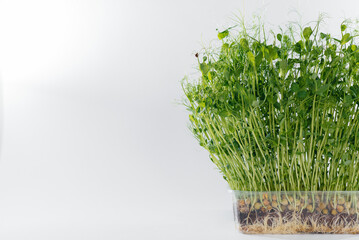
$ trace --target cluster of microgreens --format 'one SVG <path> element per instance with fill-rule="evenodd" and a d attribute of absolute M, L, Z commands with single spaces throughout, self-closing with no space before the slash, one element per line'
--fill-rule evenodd
<path fill-rule="evenodd" d="M 359 191 L 359 104 L 359 46 L 355 44 L 355 30 L 350 31 L 347 23 L 343 22 L 338 29 L 340 36 L 336 38 L 320 31 L 320 21 L 311 26 L 299 27 L 290 26 L 276 34 L 272 32 L 267 35 L 261 25 L 250 31 L 243 25 L 234 33 L 234 29 L 228 29 L 217 34 L 222 47 L 197 55 L 201 77 L 194 81 L 184 81 L 182 86 L 186 97 L 184 104 L 190 112 L 189 118 L 191 130 L 201 146 L 208 150 L 211 160 L 220 170 L 231 189 L 246 191 Z"/>

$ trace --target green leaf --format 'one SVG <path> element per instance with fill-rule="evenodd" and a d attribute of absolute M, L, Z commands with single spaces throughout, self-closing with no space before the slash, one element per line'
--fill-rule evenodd
<path fill-rule="evenodd" d="M 231 113 L 227 111 L 223 110 L 225 111 L 222 111 L 218 114 L 222 117 L 227 117 L 231 115 Z"/>
<path fill-rule="evenodd" d="M 284 60 L 280 61 L 279 65 L 282 77 L 283 76 L 285 76 L 287 72 L 288 68 L 288 64 L 287 60 Z"/>
<path fill-rule="evenodd" d="M 295 93 L 299 91 L 299 89 L 300 89 L 298 84 L 297 83 L 293 83 L 291 87 L 291 90 Z"/>
<path fill-rule="evenodd" d="M 306 27 L 305 29 L 304 27 L 303 34 L 304 37 L 307 41 L 313 32 L 311 28 L 312 27 Z"/>
<path fill-rule="evenodd" d="M 351 45 L 351 50 L 354 52 L 357 48 L 357 46 L 355 45 Z"/>
<path fill-rule="evenodd" d="M 351 104 L 353 101 L 352 96 L 348 95 L 344 96 L 344 104 L 347 105 Z"/>
<path fill-rule="evenodd" d="M 260 106 L 260 104 L 258 100 L 254 101 L 253 100 L 252 105 L 255 109 L 256 108 Z"/>
<path fill-rule="evenodd" d="M 307 96 L 307 91 L 306 90 L 302 90 L 297 93 L 298 98 L 303 99 Z"/>
<path fill-rule="evenodd" d="M 268 48 L 264 47 L 263 46 L 263 50 L 262 50 L 264 54 L 264 56 L 267 61 L 271 61 L 270 53 Z"/>
<path fill-rule="evenodd" d="M 259 52 L 255 58 L 255 62 L 256 66 L 259 66 L 263 58 L 263 53 L 261 52 Z"/>
<path fill-rule="evenodd" d="M 329 35 L 327 34 L 325 34 L 321 32 L 320 34 L 320 38 L 323 39 L 328 39 L 329 37 Z"/>
<path fill-rule="evenodd" d="M 252 52 L 248 51 L 250 52 L 247 52 L 247 55 L 250 62 L 254 67 L 255 65 L 255 58 Z"/>
<path fill-rule="evenodd" d="M 204 108 L 205 108 L 205 102 L 200 102 L 198 105 L 199 107 Z"/>
<path fill-rule="evenodd" d="M 280 42 L 282 39 L 282 35 L 281 34 L 277 34 L 277 38 Z"/>
<path fill-rule="evenodd" d="M 329 90 L 330 84 L 326 84 L 322 86 L 316 91 L 316 95 L 317 94 L 321 96 L 323 96 L 324 93 Z"/>
<path fill-rule="evenodd" d="M 346 25 L 342 24 L 341 27 L 341 32 L 345 31 L 347 27 Z"/>
<path fill-rule="evenodd" d="M 228 36 L 229 35 L 229 31 L 227 30 L 224 31 L 220 32 L 219 31 L 218 36 L 219 40 L 221 40 Z"/>
<path fill-rule="evenodd" d="M 210 68 L 209 67 L 206 63 L 202 62 L 204 63 L 200 63 L 200 69 L 203 75 L 203 76 L 207 75 L 208 72 Z"/>
<path fill-rule="evenodd" d="M 229 44 L 228 43 L 224 43 L 222 46 L 222 51 L 225 52 L 229 49 Z"/>
<path fill-rule="evenodd" d="M 300 54 L 301 53 L 303 48 L 304 48 L 303 43 L 303 41 L 301 40 L 299 41 L 295 44 L 294 51 Z"/>
<path fill-rule="evenodd" d="M 344 35 L 341 40 L 340 42 L 342 46 L 343 45 L 350 41 L 352 38 L 349 33 L 348 33 L 344 34 Z"/>
<path fill-rule="evenodd" d="M 248 48 L 249 50 L 249 45 L 247 39 L 243 38 L 241 39 L 240 40 L 240 44 L 243 48 L 247 50 Z"/>
<path fill-rule="evenodd" d="M 287 71 L 288 67 L 288 63 L 287 60 L 284 60 L 280 61 L 280 69 L 283 71 Z"/>
<path fill-rule="evenodd" d="M 278 54 L 275 48 L 271 47 L 269 49 L 269 53 L 271 60 L 274 60 L 278 58 Z"/>

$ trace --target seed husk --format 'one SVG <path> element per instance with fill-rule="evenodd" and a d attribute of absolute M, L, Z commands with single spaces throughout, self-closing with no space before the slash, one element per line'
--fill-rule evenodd
<path fill-rule="evenodd" d="M 270 204 L 268 200 L 266 198 L 263 202 L 264 205 L 267 206 Z"/>
<path fill-rule="evenodd" d="M 325 208 L 325 209 L 322 210 L 322 213 L 326 215 L 329 213 L 329 210 Z"/>
<path fill-rule="evenodd" d="M 277 200 L 277 196 L 275 195 L 273 195 L 272 198 L 273 201 L 276 201 Z"/>
<path fill-rule="evenodd" d="M 239 206 L 245 206 L 245 200 L 239 200 Z"/>
<path fill-rule="evenodd" d="M 326 208 L 326 204 L 322 202 L 320 202 L 318 206 L 320 208 L 318 209 L 324 210 L 322 209 Z"/>
<path fill-rule="evenodd" d="M 275 208 L 279 207 L 278 206 L 278 203 L 275 201 L 272 202 L 272 207 Z"/>
<path fill-rule="evenodd" d="M 332 209 L 331 213 L 333 216 L 337 215 L 338 212 L 334 209 Z"/>
<path fill-rule="evenodd" d="M 338 213 L 339 212 L 340 213 L 344 211 L 344 206 L 340 205 L 338 205 L 336 209 Z"/>
<path fill-rule="evenodd" d="M 308 205 L 306 206 L 308 207 L 306 207 L 308 211 L 312 211 L 313 210 L 313 206 L 310 204 Z"/>
<path fill-rule="evenodd" d="M 247 207 L 242 207 L 241 209 L 240 207 L 240 212 L 243 213 L 248 213 L 249 212 L 249 208 Z"/>
<path fill-rule="evenodd" d="M 245 202 L 247 205 L 251 204 L 251 201 L 248 197 L 245 201 Z"/>
<path fill-rule="evenodd" d="M 295 210 L 295 207 L 292 205 L 288 205 L 288 210 L 293 211 Z"/>
<path fill-rule="evenodd" d="M 257 210 L 259 210 L 261 208 L 261 204 L 257 202 L 254 204 L 254 208 Z"/>
<path fill-rule="evenodd" d="M 342 197 L 341 196 L 338 200 L 338 204 L 343 205 L 345 203 L 345 199 Z"/>
<path fill-rule="evenodd" d="M 289 205 L 288 204 L 288 200 L 286 199 L 282 199 L 281 204 L 285 206 Z"/>

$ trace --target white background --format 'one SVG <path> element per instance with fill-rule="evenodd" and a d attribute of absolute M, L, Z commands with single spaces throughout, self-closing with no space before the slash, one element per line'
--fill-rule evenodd
<path fill-rule="evenodd" d="M 1 0 L 0 5 L 0 53 L 2 73 L 1 152 L 0 171 L 0 239 L 49 239 L 53 240 L 62 239 L 187 239 L 303 239 L 302 236 L 276 236 L 264 237 L 239 235 L 234 228 L 231 197 L 225 182 L 209 160 L 206 152 L 200 148 L 187 129 L 187 114 L 184 108 L 175 103 L 182 97 L 180 82 L 184 75 L 194 75 L 196 60 L 193 54 L 216 37 L 216 28 L 223 29 L 231 25 L 231 17 L 242 12 L 248 20 L 255 13 L 264 15 L 267 23 L 276 26 L 296 17 L 295 10 L 302 14 L 302 24 L 315 19 L 321 11 L 330 15 L 325 28 L 337 33 L 343 17 L 358 17 L 359 2 L 355 1 L 287 1 L 248 1 L 178 0 L 174 1 L 86 0 L 33 1 Z M 355 236 L 332 236 L 314 235 L 304 239 L 359 239 Z"/>

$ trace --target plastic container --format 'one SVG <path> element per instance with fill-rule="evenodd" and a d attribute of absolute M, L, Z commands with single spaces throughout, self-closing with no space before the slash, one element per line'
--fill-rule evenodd
<path fill-rule="evenodd" d="M 233 195 L 234 208 L 234 212 L 236 227 L 240 232 L 247 234 L 300 234 L 321 233 L 344 234 L 359 234 L 359 191 L 348 191 L 342 192 L 336 191 L 318 192 L 320 191 L 294 192 L 256 192 L 232 191 Z"/>

